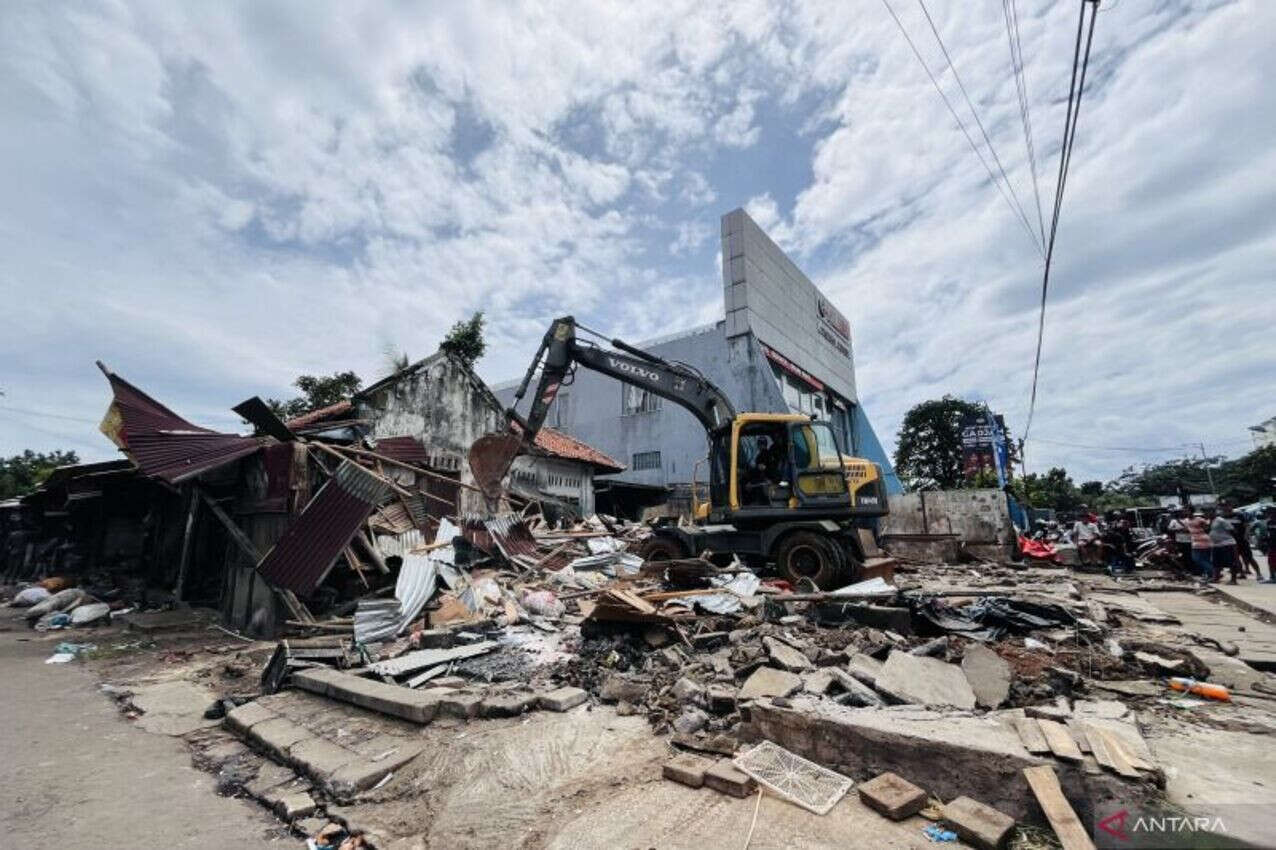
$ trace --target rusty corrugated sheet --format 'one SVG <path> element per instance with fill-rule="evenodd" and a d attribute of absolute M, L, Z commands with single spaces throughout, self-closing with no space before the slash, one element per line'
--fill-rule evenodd
<path fill-rule="evenodd" d="M 515 514 L 504 514 L 487 518 L 471 515 L 462 518 L 461 534 L 474 546 L 493 556 L 499 554 L 512 563 L 526 567 L 537 565 L 542 568 L 552 570 L 565 566 L 576 555 L 557 544 L 548 548 L 537 541 L 521 517 Z"/>
<path fill-rule="evenodd" d="M 386 499 L 390 491 L 386 484 L 356 464 L 346 460 L 337 469 L 258 566 L 258 571 L 270 584 L 293 591 L 300 596 L 309 596 L 376 505 Z"/>
<path fill-rule="evenodd" d="M 421 440 L 412 436 L 391 436 L 377 439 L 374 449 L 377 453 L 401 462 L 423 465 L 429 464 L 431 457 Z"/>
<path fill-rule="evenodd" d="M 102 367 L 111 385 L 114 398 L 100 429 L 124 451 L 143 474 L 176 483 L 253 453 L 262 446 L 264 439 L 214 431 L 194 425 L 119 376 Z"/>

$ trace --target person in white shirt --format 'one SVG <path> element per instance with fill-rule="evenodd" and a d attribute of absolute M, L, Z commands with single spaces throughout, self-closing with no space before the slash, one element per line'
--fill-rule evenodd
<path fill-rule="evenodd" d="M 1071 534 L 1073 543 L 1077 548 L 1082 563 L 1089 564 L 1102 563 L 1102 547 L 1099 531 L 1096 524 L 1087 521 L 1085 516 L 1079 516 L 1072 526 Z"/>

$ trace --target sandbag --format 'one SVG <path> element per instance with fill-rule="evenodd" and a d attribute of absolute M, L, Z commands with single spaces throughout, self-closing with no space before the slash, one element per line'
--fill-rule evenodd
<path fill-rule="evenodd" d="M 68 610 L 83 602 L 86 597 L 85 592 L 78 588 L 70 588 L 56 593 L 31 608 L 26 614 L 27 620 L 37 620 L 48 613 Z"/>
<path fill-rule="evenodd" d="M 104 619 L 109 616 L 110 607 L 107 603 L 95 602 L 79 605 L 72 610 L 70 616 L 70 624 L 75 627 L 85 626 Z"/>
<path fill-rule="evenodd" d="M 37 585 L 25 589 L 19 592 L 10 603 L 15 607 L 29 607 L 40 603 L 49 598 L 50 594 L 49 591 L 42 587 Z"/>

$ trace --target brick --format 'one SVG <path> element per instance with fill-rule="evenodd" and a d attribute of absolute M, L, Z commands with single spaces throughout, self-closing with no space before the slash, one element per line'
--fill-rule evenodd
<path fill-rule="evenodd" d="M 662 768 L 662 777 L 698 789 L 704 785 L 706 769 L 710 766 L 709 762 L 703 759 L 687 755 L 683 755 L 674 758 L 664 764 Z"/>
<path fill-rule="evenodd" d="M 278 717 L 255 725 L 249 732 L 248 738 L 276 760 L 282 761 L 286 759 L 291 748 L 296 744 L 308 738 L 314 737 L 310 731 L 283 717 Z"/>
<path fill-rule="evenodd" d="M 289 752 L 289 761 L 301 772 L 319 781 L 326 782 L 329 777 L 345 766 L 360 759 L 360 755 L 319 738 L 309 738 L 294 745 Z"/>
<path fill-rule="evenodd" d="M 644 701 L 649 687 L 648 683 L 628 679 L 622 676 L 613 674 L 605 680 L 600 690 L 600 698 L 605 702 L 618 702 L 622 701 L 638 704 Z"/>
<path fill-rule="evenodd" d="M 730 760 L 723 759 L 717 762 L 708 768 L 704 774 L 704 784 L 708 787 L 731 796 L 740 797 L 747 797 L 752 794 L 756 786 L 753 779 L 736 768 Z"/>
<path fill-rule="evenodd" d="M 538 701 L 541 708 L 558 712 L 566 711 L 586 702 L 589 694 L 584 690 L 576 687 L 563 687 L 541 695 Z"/>
<path fill-rule="evenodd" d="M 856 787 L 863 803 L 878 812 L 894 820 L 900 820 L 915 814 L 925 807 L 927 800 L 927 795 L 925 791 L 891 772 L 886 772 Z"/>
<path fill-rule="evenodd" d="M 224 720 L 224 725 L 233 732 L 242 736 L 257 723 L 272 719 L 277 716 L 274 712 L 255 702 L 249 702 L 236 708 L 227 714 Z"/>
<path fill-rule="evenodd" d="M 999 850 L 1006 842 L 1015 824 L 1013 818 L 991 807 L 962 795 L 944 806 L 943 815 L 944 820 L 950 823 L 961 839 L 981 850 Z"/>
<path fill-rule="evenodd" d="M 508 717 L 517 716 L 530 709 L 535 705 L 537 698 L 534 694 L 509 694 L 485 697 L 478 706 L 478 715 L 485 718 Z"/>

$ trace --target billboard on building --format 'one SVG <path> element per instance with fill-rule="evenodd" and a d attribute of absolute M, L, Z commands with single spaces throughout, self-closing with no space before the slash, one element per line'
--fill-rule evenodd
<path fill-rule="evenodd" d="M 839 310 L 743 210 L 737 209 L 722 217 L 722 235 L 724 292 L 727 339 L 751 332 L 767 348 L 816 378 L 821 384 L 851 403 L 857 402 L 853 362 L 852 332 L 849 320 Z"/>

